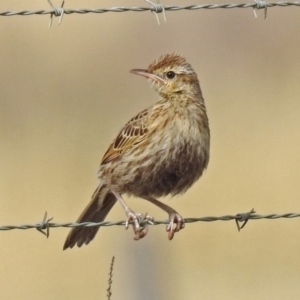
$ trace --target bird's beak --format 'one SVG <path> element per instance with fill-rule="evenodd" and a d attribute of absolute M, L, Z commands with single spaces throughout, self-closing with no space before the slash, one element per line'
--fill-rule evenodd
<path fill-rule="evenodd" d="M 164 80 L 160 77 L 143 69 L 133 69 L 129 72 L 131 73 L 143 76 L 147 78 L 149 78 L 159 83 L 166 84 L 166 81 Z"/>

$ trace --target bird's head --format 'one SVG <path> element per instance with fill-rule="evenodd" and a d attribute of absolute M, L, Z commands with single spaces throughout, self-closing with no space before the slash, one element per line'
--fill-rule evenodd
<path fill-rule="evenodd" d="M 146 77 L 154 88 L 156 90 L 163 96 L 171 96 L 183 94 L 189 95 L 188 94 L 201 93 L 198 80 L 197 75 L 194 71 L 189 63 L 187 63 L 185 58 L 179 54 L 175 53 L 164 55 L 149 65 L 148 69 L 134 69 L 129 72 Z"/>

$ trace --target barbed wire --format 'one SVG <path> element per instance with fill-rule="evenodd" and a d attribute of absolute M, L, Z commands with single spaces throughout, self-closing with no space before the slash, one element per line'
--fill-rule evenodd
<path fill-rule="evenodd" d="M 125 226 L 126 222 L 125 220 L 117 221 L 113 222 L 109 221 L 99 222 L 97 223 L 91 222 L 75 223 L 77 222 L 56 223 L 50 222 L 53 218 L 47 219 L 47 214 L 46 212 L 42 222 L 34 224 L 8 225 L 4 225 L 0 226 L 0 231 L 7 231 L 17 229 L 21 230 L 34 229 L 34 228 L 41 232 L 48 237 L 50 228 L 57 228 L 64 227 L 68 228 L 79 227 L 98 227 L 121 226 Z M 214 216 L 210 216 L 194 218 L 184 218 L 185 224 L 199 222 L 203 222 L 226 221 L 235 220 L 238 230 L 242 229 L 246 224 L 250 220 L 259 220 L 263 219 L 274 220 L 281 218 L 288 219 L 296 218 L 300 217 L 300 213 L 271 214 L 261 215 L 255 213 L 254 208 L 250 211 L 245 213 L 241 213 L 234 215 Z M 142 220 L 140 220 L 140 224 L 143 228 L 143 226 L 154 225 L 169 224 L 169 220 L 157 221 L 148 221 L 146 217 Z M 243 222 L 242 226 L 239 225 L 239 222 Z M 46 232 L 42 231 L 45 230 Z"/>
<path fill-rule="evenodd" d="M 257 0 L 253 3 L 249 3 L 237 4 L 233 3 L 223 4 L 206 4 L 179 6 L 173 5 L 169 6 L 165 6 L 161 4 L 157 4 L 151 3 L 153 7 L 121 7 L 101 8 L 89 9 L 85 8 L 79 9 L 75 9 L 57 8 L 50 10 L 40 10 L 32 11 L 28 10 L 16 11 L 0 11 L 0 16 L 13 16 L 17 15 L 21 16 L 38 15 L 51 15 L 60 16 L 63 14 L 84 14 L 93 13 L 100 14 L 98 13 L 119 12 L 139 12 L 150 11 L 154 13 L 158 13 L 162 12 L 162 6 L 165 11 L 191 10 L 208 9 L 223 9 L 246 8 L 259 9 L 267 7 L 267 8 L 276 7 L 300 6 L 300 1 L 292 2 L 281 2 L 269 3 L 261 0 Z"/>

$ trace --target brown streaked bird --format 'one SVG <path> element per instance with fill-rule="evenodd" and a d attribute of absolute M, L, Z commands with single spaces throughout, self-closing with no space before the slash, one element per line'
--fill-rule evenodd
<path fill-rule="evenodd" d="M 121 130 L 105 154 L 100 165 L 98 176 L 100 182 L 94 193 L 90 202 L 79 218 L 77 222 L 100 222 L 104 220 L 111 209 L 118 200 L 123 207 L 127 217 L 127 224 L 132 223 L 136 240 L 145 236 L 147 232 L 139 224 L 139 219 L 142 215 L 132 211 L 122 198 L 123 194 L 131 195 L 142 198 L 161 208 L 168 213 L 170 222 L 167 226 L 168 238 L 172 239 L 175 233 L 184 227 L 184 219 L 172 208 L 161 202 L 155 198 L 168 195 L 172 196 L 183 193 L 194 183 L 198 180 L 207 166 L 209 160 L 210 134 L 205 105 L 197 75 L 185 58 L 177 53 L 163 55 L 155 61 L 146 69 L 134 69 L 129 72 L 146 77 L 160 96 L 160 100 L 155 104 L 144 110 L 131 119 Z M 71 248 L 76 245 L 80 247 L 84 244 L 89 244 L 94 238 L 100 227 L 76 227 L 71 230 L 64 244 L 64 249 Z"/>

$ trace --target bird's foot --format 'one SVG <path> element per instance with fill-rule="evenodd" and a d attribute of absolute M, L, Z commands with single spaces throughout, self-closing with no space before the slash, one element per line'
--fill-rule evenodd
<path fill-rule="evenodd" d="M 167 225 L 166 230 L 168 233 L 168 239 L 171 240 L 172 240 L 176 232 L 177 232 L 185 227 L 185 222 L 181 215 L 179 215 L 176 211 L 169 213 L 169 217 L 170 223 Z"/>
<path fill-rule="evenodd" d="M 150 216 L 146 213 L 147 214 L 136 213 L 130 210 L 126 212 L 127 216 L 127 220 L 125 224 L 125 228 L 128 229 L 130 223 L 131 225 L 132 223 L 134 234 L 135 234 L 134 239 L 137 240 L 141 239 L 141 238 L 145 237 L 148 232 L 148 225 L 151 224 L 153 225 L 154 218 Z"/>

